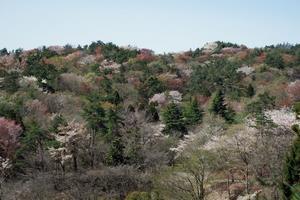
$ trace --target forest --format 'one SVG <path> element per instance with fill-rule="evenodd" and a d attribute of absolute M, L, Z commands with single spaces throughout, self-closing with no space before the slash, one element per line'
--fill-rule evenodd
<path fill-rule="evenodd" d="M 249 48 L 244 45 L 220 41 L 207 43 L 202 47 L 183 52 L 158 54 L 149 49 L 118 45 L 97 41 L 85 46 L 44 46 L 30 50 L 16 49 L 9 52 L 6 48 L 0 49 L 0 199 L 7 200 L 81 199 L 106 200 L 215 200 L 219 199 L 236 200 L 300 200 L 300 45 L 287 43 L 255 48 Z"/>

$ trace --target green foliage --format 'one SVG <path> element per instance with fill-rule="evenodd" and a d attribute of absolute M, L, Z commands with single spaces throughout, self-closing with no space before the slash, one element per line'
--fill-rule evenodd
<path fill-rule="evenodd" d="M 26 131 L 23 138 L 22 138 L 21 142 L 23 146 L 23 150 L 28 151 L 37 151 L 38 147 L 42 146 L 44 141 L 48 140 L 49 138 L 46 131 L 41 128 L 36 122 L 32 121 L 25 123 L 26 130 L 25 128 Z"/>
<path fill-rule="evenodd" d="M 298 125 L 297 125 L 292 128 L 296 132 L 297 136 L 286 159 L 286 162 L 284 168 L 284 178 L 282 186 L 283 193 L 285 198 L 288 199 L 293 199 L 291 198 L 298 199 L 294 197 L 296 197 L 297 193 L 299 196 L 300 192 L 299 190 L 300 176 L 300 133 L 299 129 L 300 130 Z"/>
<path fill-rule="evenodd" d="M 220 52 L 223 48 L 230 47 L 236 48 L 240 47 L 236 44 L 229 42 L 218 41 L 216 42 L 218 45 L 217 47 L 214 51 L 214 53 L 220 53 Z"/>
<path fill-rule="evenodd" d="M 221 90 L 217 90 L 213 95 L 212 97 L 212 101 L 210 107 L 209 106 L 209 111 L 214 114 L 219 115 L 224 118 L 227 122 L 233 122 L 234 116 L 234 111 L 229 108 L 228 107 L 225 102 L 225 98 L 224 94 Z"/>
<path fill-rule="evenodd" d="M 258 95 L 258 99 L 255 101 L 248 104 L 246 110 L 250 113 L 261 113 L 265 110 L 274 108 L 275 106 L 275 97 L 270 95 L 268 92 L 264 92 L 264 93 Z"/>
<path fill-rule="evenodd" d="M 195 66 L 190 78 L 188 85 L 191 92 L 194 93 L 199 93 L 208 96 L 210 95 L 218 89 L 221 88 L 229 94 L 235 92 L 241 93 L 241 89 L 239 87 L 239 81 L 241 78 L 237 72 L 238 64 L 234 63 L 222 59 L 212 60 L 209 64 Z"/>
<path fill-rule="evenodd" d="M 246 91 L 246 95 L 249 97 L 253 97 L 255 95 L 255 91 L 254 88 L 251 83 L 247 86 Z"/>
<path fill-rule="evenodd" d="M 39 51 L 28 56 L 27 61 L 27 66 L 24 71 L 23 74 L 26 76 L 35 76 L 38 80 L 40 82 L 44 79 L 51 83 L 56 79 L 59 74 L 59 72 L 55 67 L 54 65 L 49 64 L 45 64 L 42 59 L 43 57 L 44 56 L 50 56 L 42 54 L 44 53 Z"/>
<path fill-rule="evenodd" d="M 193 97 L 185 106 L 183 112 L 184 120 L 187 125 L 192 125 L 196 124 L 200 122 L 203 116 L 203 112 L 201 108 L 200 108 L 196 99 L 194 98 Z"/>
<path fill-rule="evenodd" d="M 4 48 L 0 50 L 0 56 L 4 56 L 9 54 L 6 48 Z"/>
<path fill-rule="evenodd" d="M 147 119 L 151 122 L 154 122 L 159 121 L 159 115 L 157 110 L 156 107 L 155 103 L 151 102 L 150 103 L 147 107 L 146 110 L 146 115 Z"/>
<path fill-rule="evenodd" d="M 104 75 L 104 79 L 101 81 L 100 85 L 101 87 L 104 91 L 105 92 L 108 94 L 111 93 L 112 89 L 112 81 L 105 76 Z"/>
<path fill-rule="evenodd" d="M 123 100 L 121 96 L 119 95 L 118 91 L 114 91 L 114 92 L 108 94 L 106 98 L 106 100 L 115 105 L 116 105 L 120 104 Z"/>
<path fill-rule="evenodd" d="M 293 107 L 293 110 L 296 114 L 296 118 L 299 119 L 300 113 L 300 102 L 296 102 Z"/>
<path fill-rule="evenodd" d="M 24 75 L 29 76 L 35 76 L 39 81 L 40 82 L 44 79 L 51 82 L 52 81 L 53 81 L 57 78 L 58 74 L 58 72 L 55 67 L 54 65 L 48 64 L 34 63 L 36 64 L 28 65 L 24 71 Z"/>
<path fill-rule="evenodd" d="M 56 115 L 52 121 L 51 124 L 50 131 L 53 132 L 57 133 L 58 132 L 58 128 L 61 126 L 66 126 L 67 124 L 67 122 L 65 118 L 60 114 L 58 115 Z"/>
<path fill-rule="evenodd" d="M 165 88 L 161 82 L 155 77 L 152 76 L 146 79 L 146 80 L 139 89 L 139 94 L 140 92 L 141 96 L 147 99 L 153 96 L 154 94 L 163 92 L 165 89 Z"/>
<path fill-rule="evenodd" d="M 130 192 L 132 193 L 128 194 L 125 200 L 152 200 L 151 195 L 149 192 Z"/>
<path fill-rule="evenodd" d="M 107 155 L 107 159 L 106 160 L 107 164 L 115 166 L 119 165 L 124 163 L 124 148 L 125 148 L 123 144 L 122 143 L 121 138 L 117 137 L 115 137 L 110 144 L 109 150 Z"/>
<path fill-rule="evenodd" d="M 45 47 L 44 45 L 41 50 L 41 56 L 47 58 L 48 58 L 58 55 L 55 51 L 50 50 L 50 49 Z"/>
<path fill-rule="evenodd" d="M 105 111 L 102 107 L 99 101 L 93 101 L 93 99 L 91 99 L 85 106 L 83 109 L 83 116 L 87 122 L 89 128 L 90 128 L 96 131 L 100 131 L 104 129 L 105 127 Z"/>
<path fill-rule="evenodd" d="M 105 58 L 106 59 L 112 60 L 118 63 L 123 63 L 127 61 L 131 58 L 135 58 L 138 53 L 138 51 L 136 50 L 132 50 L 118 47 L 118 46 L 112 43 L 106 43 L 106 44 L 101 41 L 96 41 L 98 42 L 94 42 L 89 45 L 88 49 L 90 53 L 96 53 L 96 49 L 99 48 L 101 49 L 101 52 Z"/>
<path fill-rule="evenodd" d="M 164 132 L 168 134 L 173 134 L 173 131 L 178 132 L 179 132 L 179 135 L 177 136 L 181 137 L 185 134 L 187 133 L 187 129 L 186 129 L 182 112 L 181 108 L 176 104 L 172 102 L 166 107 L 162 114 L 163 118 L 163 120 L 166 126 L 165 127 Z"/>
<path fill-rule="evenodd" d="M 268 53 L 266 57 L 265 63 L 270 66 L 273 67 L 280 69 L 283 69 L 284 67 L 284 61 L 281 55 L 277 51 L 273 51 L 269 53 Z"/>
<path fill-rule="evenodd" d="M 4 79 L 2 84 L 2 88 L 5 90 L 10 93 L 14 93 L 14 92 L 18 91 L 19 87 L 18 81 L 19 79 L 19 73 L 17 71 L 13 71 L 9 73 L 4 77 Z"/>

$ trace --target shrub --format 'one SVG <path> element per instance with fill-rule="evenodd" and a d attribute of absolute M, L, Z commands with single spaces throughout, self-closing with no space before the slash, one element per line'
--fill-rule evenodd
<path fill-rule="evenodd" d="M 266 56 L 266 58 L 265 63 L 270 66 L 273 67 L 280 69 L 283 69 L 284 67 L 284 61 L 281 55 L 280 54 L 280 53 L 274 51 L 269 53 Z"/>
<path fill-rule="evenodd" d="M 146 192 L 130 192 L 132 193 L 128 194 L 125 200 L 152 200 L 151 195 L 150 193 Z"/>

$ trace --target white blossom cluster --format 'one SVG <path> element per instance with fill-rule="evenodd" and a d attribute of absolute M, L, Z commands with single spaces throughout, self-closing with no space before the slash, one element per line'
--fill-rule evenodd
<path fill-rule="evenodd" d="M 179 92 L 175 90 L 173 91 L 166 92 L 155 94 L 151 99 L 150 97 L 149 102 L 156 102 L 160 105 L 161 105 L 165 104 L 169 102 L 180 103 L 182 100 L 182 94 Z"/>
<path fill-rule="evenodd" d="M 249 66 L 243 66 L 239 68 L 235 71 L 243 73 L 247 75 L 248 75 L 255 71 L 255 69 Z"/>
<path fill-rule="evenodd" d="M 265 112 L 266 116 L 270 118 L 274 123 L 280 126 L 282 126 L 286 128 L 290 128 L 291 126 L 295 124 L 299 124 L 299 120 L 296 119 L 296 116 L 294 112 L 290 109 L 286 108 L 281 108 L 283 109 L 275 110 L 269 110 Z"/>

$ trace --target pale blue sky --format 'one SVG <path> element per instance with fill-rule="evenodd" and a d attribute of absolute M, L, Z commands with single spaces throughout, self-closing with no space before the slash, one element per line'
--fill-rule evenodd
<path fill-rule="evenodd" d="M 300 43 L 300 0 L 149 0 L 145 1 L 141 0 L 0 0 L 0 17 L 1 21 L 0 38 L 0 49 L 5 47 L 10 50 L 20 47 L 28 49 L 45 45 L 63 45 L 69 43 L 75 45 L 79 44 L 84 45 L 94 41 L 101 40 L 105 42 L 113 42 L 119 45 L 131 45 L 146 48 L 150 48 L 160 53 L 186 50 L 201 47 L 205 42 L 218 40 L 244 44 L 251 47 L 287 42 L 294 43 Z"/>

